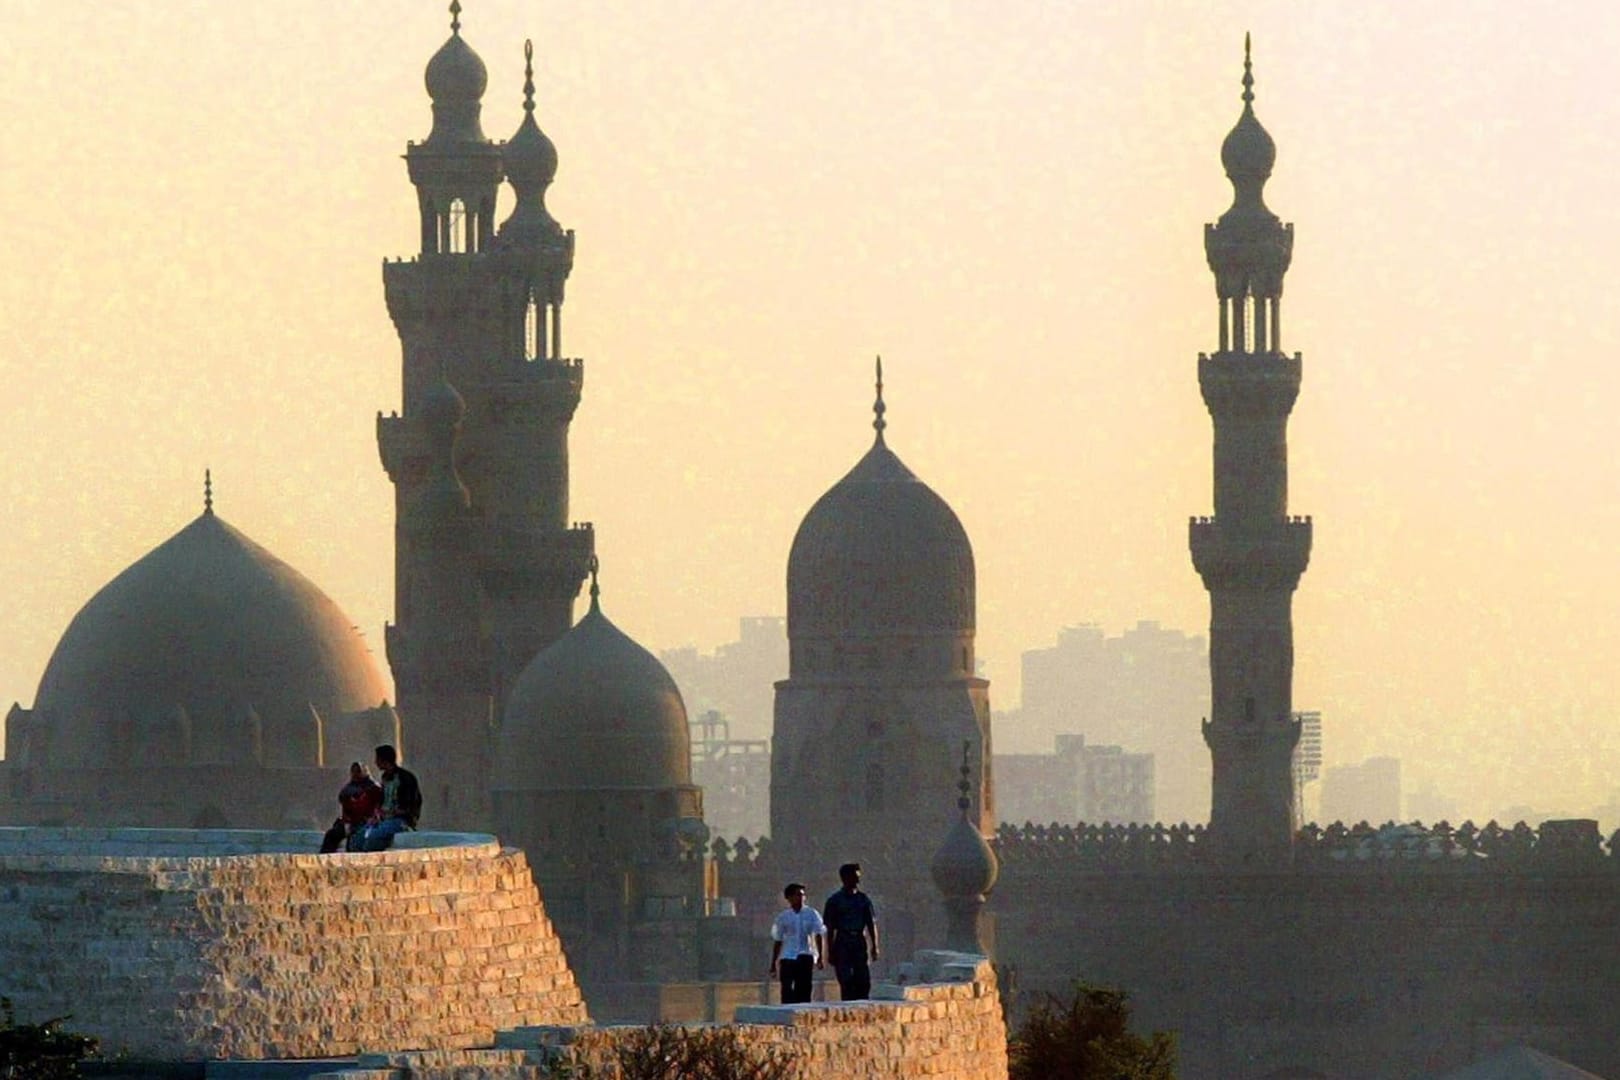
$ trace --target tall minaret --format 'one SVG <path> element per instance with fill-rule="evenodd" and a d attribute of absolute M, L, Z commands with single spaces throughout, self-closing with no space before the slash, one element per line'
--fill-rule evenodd
<path fill-rule="evenodd" d="M 569 526 L 567 434 L 582 389 L 583 365 L 563 357 L 560 313 L 575 240 L 545 211 L 544 194 L 557 169 L 556 150 L 534 121 L 532 47 L 522 125 L 505 145 L 487 139 L 479 122 L 487 69 L 460 34 L 460 2 L 451 3 L 451 35 L 426 66 L 434 122 L 427 140 L 409 145 L 405 156 L 421 214 L 421 252 L 415 259 L 384 262 L 386 301 L 403 346 L 403 413 L 377 417 L 381 459 L 396 489 L 396 622 L 387 628 L 387 650 L 405 723 L 406 756 L 423 781 L 433 825 L 441 827 L 487 828 L 489 747 L 506 693 L 530 659 L 572 626 L 572 609 L 594 550 L 589 526 Z M 503 176 L 512 182 L 517 205 L 498 233 L 495 226 L 496 193 Z"/>
<path fill-rule="evenodd" d="M 1291 758 L 1300 733 L 1292 714 L 1292 594 L 1310 558 L 1311 521 L 1287 515 L 1286 424 L 1301 383 L 1301 357 L 1281 350 L 1281 293 L 1291 256 L 1293 231 L 1265 206 L 1262 190 L 1275 162 L 1275 145 L 1254 114 L 1249 44 L 1246 37 L 1241 117 L 1222 145 L 1221 160 L 1234 189 L 1234 204 L 1205 233 L 1206 257 L 1215 276 L 1219 307 L 1218 351 L 1199 357 L 1199 384 L 1214 425 L 1214 517 L 1193 519 L 1189 530 L 1192 559 L 1210 594 L 1212 714 L 1202 727 L 1213 761 L 1212 833 L 1224 856 L 1235 863 L 1274 864 L 1288 859 L 1295 827 Z"/>

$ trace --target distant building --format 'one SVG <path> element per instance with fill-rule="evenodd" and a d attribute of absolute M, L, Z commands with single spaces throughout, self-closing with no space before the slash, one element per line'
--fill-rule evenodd
<path fill-rule="evenodd" d="M 1155 762 L 1152 754 L 1130 753 L 1117 746 L 1087 746 L 1084 735 L 1066 734 L 1056 736 L 1054 752 L 1042 754 L 994 754 L 994 768 L 998 778 L 998 807 L 1003 820 L 1012 823 L 1152 823 L 1155 819 Z"/>
<path fill-rule="evenodd" d="M 1296 820 L 1303 822 L 1308 819 L 1305 796 L 1306 785 L 1319 779 L 1322 765 L 1322 719 L 1320 711 L 1304 711 L 1293 714 L 1300 725 L 1300 738 L 1293 755 L 1295 812 Z"/>
<path fill-rule="evenodd" d="M 1410 820 L 1432 825 L 1441 822 L 1457 825 L 1462 823 L 1466 818 L 1458 801 L 1441 792 L 1430 780 L 1405 795 L 1405 816 Z M 1485 821 L 1476 818 L 1474 823 L 1484 825 Z"/>
<path fill-rule="evenodd" d="M 1095 624 L 1064 628 L 1054 646 L 1025 652 L 1022 658 L 1023 701 L 1019 722 L 1002 730 L 1022 732 L 1038 745 L 1065 732 L 1081 733 L 1093 745 L 1129 746 L 1154 758 L 1156 779 L 1155 803 L 1162 820 L 1200 822 L 1208 819 L 1210 804 L 1210 756 L 1200 734 L 1199 720 L 1209 715 L 1210 688 L 1207 640 L 1144 620 L 1121 635 L 1109 637 Z"/>
<path fill-rule="evenodd" d="M 718 646 L 712 654 L 704 654 L 690 646 L 663 651 L 659 656 L 681 687 L 695 715 L 712 710 L 722 713 L 740 737 L 763 739 L 769 735 L 772 725 L 775 683 L 787 677 L 789 668 L 786 620 L 779 616 L 743 616 L 739 621 L 739 640 Z"/>
<path fill-rule="evenodd" d="M 1402 820 L 1400 759 L 1392 757 L 1374 757 L 1357 764 L 1331 767 L 1327 769 L 1323 782 L 1321 798 L 1321 818 L 1328 822 L 1340 821 L 1351 824 L 1363 821 L 1378 824 Z"/>
<path fill-rule="evenodd" d="M 691 723 L 692 779 L 704 792 L 705 818 L 715 835 L 733 840 L 740 836 L 755 840 L 769 832 L 770 742 L 765 739 L 731 739 L 729 722 L 720 711 L 708 710 Z"/>

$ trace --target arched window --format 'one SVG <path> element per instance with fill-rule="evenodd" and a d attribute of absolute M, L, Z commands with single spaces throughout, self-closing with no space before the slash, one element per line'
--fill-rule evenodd
<path fill-rule="evenodd" d="M 543 315 L 534 293 L 530 291 L 526 308 L 524 330 L 524 351 L 525 359 L 532 361 L 544 358 L 544 332 Z"/>
<path fill-rule="evenodd" d="M 467 252 L 466 236 L 467 218 L 465 204 L 458 198 L 451 201 L 446 223 L 447 235 L 444 250 L 454 255 Z"/>

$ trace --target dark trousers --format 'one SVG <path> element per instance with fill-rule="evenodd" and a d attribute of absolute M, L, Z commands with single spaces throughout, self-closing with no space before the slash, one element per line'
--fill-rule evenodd
<path fill-rule="evenodd" d="M 807 1003 L 811 1002 L 814 958 L 808 954 L 793 958 L 779 959 L 778 968 L 781 985 L 781 1004 Z"/>
<path fill-rule="evenodd" d="M 840 932 L 833 953 L 834 967 L 840 990 L 840 999 L 844 1001 L 864 1000 L 870 997 L 871 981 L 865 938 Z"/>

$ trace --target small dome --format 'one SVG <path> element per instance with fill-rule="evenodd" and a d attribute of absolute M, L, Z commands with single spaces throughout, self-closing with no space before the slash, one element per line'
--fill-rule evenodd
<path fill-rule="evenodd" d="M 458 27 L 428 62 L 425 72 L 426 90 L 435 105 L 466 105 L 479 103 L 487 88 L 488 74 L 484 62 L 460 35 Z"/>
<path fill-rule="evenodd" d="M 813 505 L 795 535 L 788 561 L 788 634 L 793 639 L 960 633 L 974 629 L 975 570 L 971 544 L 958 518 L 946 502 L 913 474 L 885 444 L 880 430 L 879 438 L 856 466 Z"/>
<path fill-rule="evenodd" d="M 990 845 L 964 814 L 957 819 L 931 862 L 931 874 L 938 889 L 948 898 L 981 896 L 992 890 L 999 876 L 999 863 Z"/>
<path fill-rule="evenodd" d="M 1235 183 L 1242 181 L 1264 181 L 1271 175 L 1276 159 L 1276 143 L 1258 120 L 1250 103 L 1246 103 L 1242 115 L 1222 143 L 1221 160 L 1227 175 Z"/>
<path fill-rule="evenodd" d="M 601 611 L 593 581 L 590 611 L 577 625 L 528 664 L 511 691 L 501 728 L 491 788 L 509 791 L 551 791 L 593 789 L 667 789 L 691 784 L 690 741 L 687 713 L 678 688 L 660 661 L 617 628 Z"/>
<path fill-rule="evenodd" d="M 73 618 L 47 665 L 36 696 L 36 713 L 54 722 L 63 759 L 98 765 L 120 716 L 138 721 L 185 712 L 201 745 L 247 747 L 233 730 L 256 713 L 268 731 L 307 722 L 312 707 L 325 717 L 376 708 L 388 697 L 381 673 L 350 619 L 314 584 L 209 510 L 107 583 Z"/>
<path fill-rule="evenodd" d="M 460 35 L 460 4 L 457 0 L 449 7 L 452 14 L 451 36 L 429 60 L 425 73 L 425 85 L 432 102 L 433 126 L 425 145 L 440 148 L 455 144 L 487 142 L 480 124 L 481 100 L 488 83 L 487 70 L 482 60 Z"/>
<path fill-rule="evenodd" d="M 465 400 L 451 383 L 442 374 L 426 389 L 417 403 L 416 413 L 426 431 L 437 436 L 454 432 L 465 418 L 466 410 Z"/>
<path fill-rule="evenodd" d="M 555 177 L 558 166 L 558 155 L 554 143 L 540 128 L 534 118 L 533 45 L 525 41 L 526 66 L 524 90 L 524 117 L 517 131 L 502 148 L 503 168 L 516 196 L 513 210 L 498 232 L 501 246 L 525 248 L 557 245 L 562 239 L 562 228 L 545 206 L 545 194 Z"/>
<path fill-rule="evenodd" d="M 1222 143 L 1221 156 L 1223 167 L 1234 188 L 1234 207 L 1228 214 L 1270 216 L 1263 206 L 1263 188 L 1273 169 L 1276 157 L 1275 142 L 1256 117 L 1253 107 L 1253 78 L 1249 38 L 1246 34 L 1242 96 L 1243 111 L 1239 119 Z"/>

